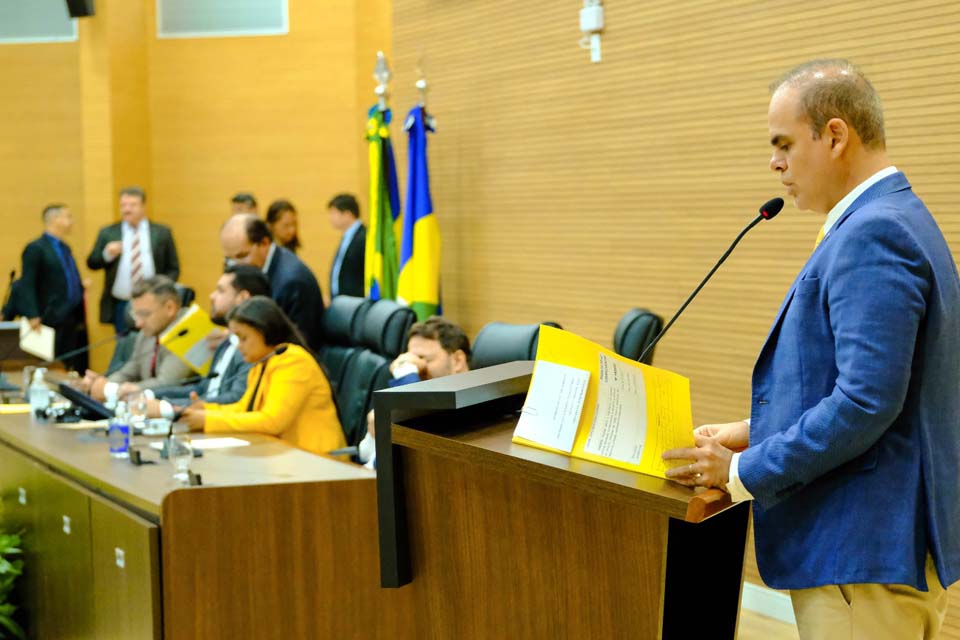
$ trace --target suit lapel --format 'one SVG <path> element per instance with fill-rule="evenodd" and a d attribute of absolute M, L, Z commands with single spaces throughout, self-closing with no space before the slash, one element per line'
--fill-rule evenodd
<path fill-rule="evenodd" d="M 759 353 L 758 360 L 762 357 L 781 323 L 785 312 L 792 300 L 798 283 L 807 273 L 811 260 L 829 239 L 833 232 L 858 209 L 878 198 L 910 188 L 910 184 L 902 172 L 898 172 L 881 180 L 870 187 L 853 202 L 841 216 L 827 235 L 804 265 L 788 291 L 780 307 L 768 334 Z"/>

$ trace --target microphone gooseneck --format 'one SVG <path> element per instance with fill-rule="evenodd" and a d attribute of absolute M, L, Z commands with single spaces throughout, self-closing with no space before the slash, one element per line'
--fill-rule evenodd
<path fill-rule="evenodd" d="M 85 346 L 56 356 L 55 359 L 61 362 L 72 357 L 86 352 L 103 345 L 117 340 L 128 335 L 133 329 L 128 328 L 109 337 Z"/>
<path fill-rule="evenodd" d="M 637 360 L 642 362 L 646 356 L 654 347 L 674 323 L 709 280 L 724 262 L 747 232 L 763 220 L 769 220 L 775 217 L 782 209 L 784 205 L 784 199 L 777 197 L 768 201 L 761 206 L 758 214 L 739 234 L 713 267 L 666 325 L 644 350 Z"/>

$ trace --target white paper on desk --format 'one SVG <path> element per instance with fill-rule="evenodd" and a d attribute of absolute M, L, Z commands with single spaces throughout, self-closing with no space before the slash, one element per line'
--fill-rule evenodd
<path fill-rule="evenodd" d="M 585 452 L 606 457 L 636 465 L 640 464 L 647 433 L 647 414 L 646 391 L 642 370 L 600 352 L 597 408 L 593 423 L 584 448 Z"/>
<path fill-rule="evenodd" d="M 195 439 L 191 440 L 191 448 L 197 450 L 204 450 L 226 448 L 249 446 L 249 442 L 241 439 L 230 437 L 222 437 L 218 438 L 213 438 Z M 160 450 L 164 447 L 164 441 L 155 441 L 150 443 L 150 447 Z"/>
<path fill-rule="evenodd" d="M 568 453 L 572 451 L 590 375 L 589 371 L 545 361 L 537 361 L 532 381 L 514 435 Z"/>
<path fill-rule="evenodd" d="M 20 325 L 20 340 L 19 345 L 21 350 L 42 359 L 49 361 L 54 361 L 54 348 L 55 330 L 49 326 L 41 325 L 40 329 L 36 331 L 31 328 L 27 319 L 22 317 Z"/>
<path fill-rule="evenodd" d="M 58 429 L 67 430 L 83 430 L 106 429 L 109 425 L 109 421 L 105 419 L 101 420 L 89 421 L 81 421 L 74 423 L 58 423 L 54 426 Z"/>

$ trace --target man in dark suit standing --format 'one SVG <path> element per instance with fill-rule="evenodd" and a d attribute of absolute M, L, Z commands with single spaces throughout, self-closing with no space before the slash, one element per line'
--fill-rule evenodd
<path fill-rule="evenodd" d="M 364 283 L 366 228 L 359 219 L 359 205 L 353 194 L 339 194 L 328 202 L 330 224 L 343 235 L 333 261 L 330 278 L 330 296 L 347 295 L 361 297 L 365 296 Z"/>
<path fill-rule="evenodd" d="M 55 329 L 55 354 L 60 354 L 86 346 L 88 341 L 85 317 L 84 293 L 79 273 L 70 248 L 64 240 L 72 228 L 73 220 L 70 210 L 64 204 L 50 204 L 43 211 L 44 232 L 42 236 L 28 244 L 22 255 L 22 276 L 18 291 L 18 310 L 28 319 L 32 329 L 39 329 L 42 323 Z M 84 372 L 87 367 L 87 354 L 83 353 L 67 359 L 63 363 L 69 368 Z"/>
<path fill-rule="evenodd" d="M 292 252 L 275 244 L 265 221 L 252 214 L 237 214 L 230 217 L 221 229 L 220 239 L 225 258 L 234 263 L 253 265 L 263 270 L 270 282 L 273 298 L 304 335 L 311 349 L 316 350 L 322 345 L 321 317 L 325 309 L 320 288 L 315 277 L 308 267 Z"/>
<path fill-rule="evenodd" d="M 167 226 L 151 222 L 146 218 L 145 193 L 140 187 L 126 187 L 120 191 L 119 205 L 122 221 L 101 229 L 93 249 L 87 259 L 87 266 L 93 270 L 106 269 L 105 283 L 100 302 L 100 322 L 113 324 L 118 334 L 128 327 L 127 313 L 133 287 L 141 281 L 155 275 L 164 275 L 176 281 L 179 275 L 179 262 L 172 234 Z"/>

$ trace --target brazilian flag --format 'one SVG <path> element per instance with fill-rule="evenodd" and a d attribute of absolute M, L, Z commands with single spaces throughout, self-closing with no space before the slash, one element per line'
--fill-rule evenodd
<path fill-rule="evenodd" d="M 391 121 L 391 113 L 389 109 L 381 111 L 377 104 L 368 111 L 367 138 L 369 146 L 370 190 L 370 224 L 366 240 L 365 259 L 365 292 L 367 297 L 373 300 L 386 299 L 396 299 L 398 282 L 398 252 L 397 239 L 400 214 L 398 183 L 394 156 L 388 128 Z"/>
<path fill-rule="evenodd" d="M 409 306 L 416 312 L 418 320 L 422 321 L 431 316 L 440 314 L 440 267 L 441 241 L 437 217 L 434 212 L 430 190 L 427 157 L 427 132 L 434 132 L 433 120 L 422 106 L 416 106 L 409 114 L 405 123 L 409 136 L 408 188 L 401 235 L 398 301 Z"/>

